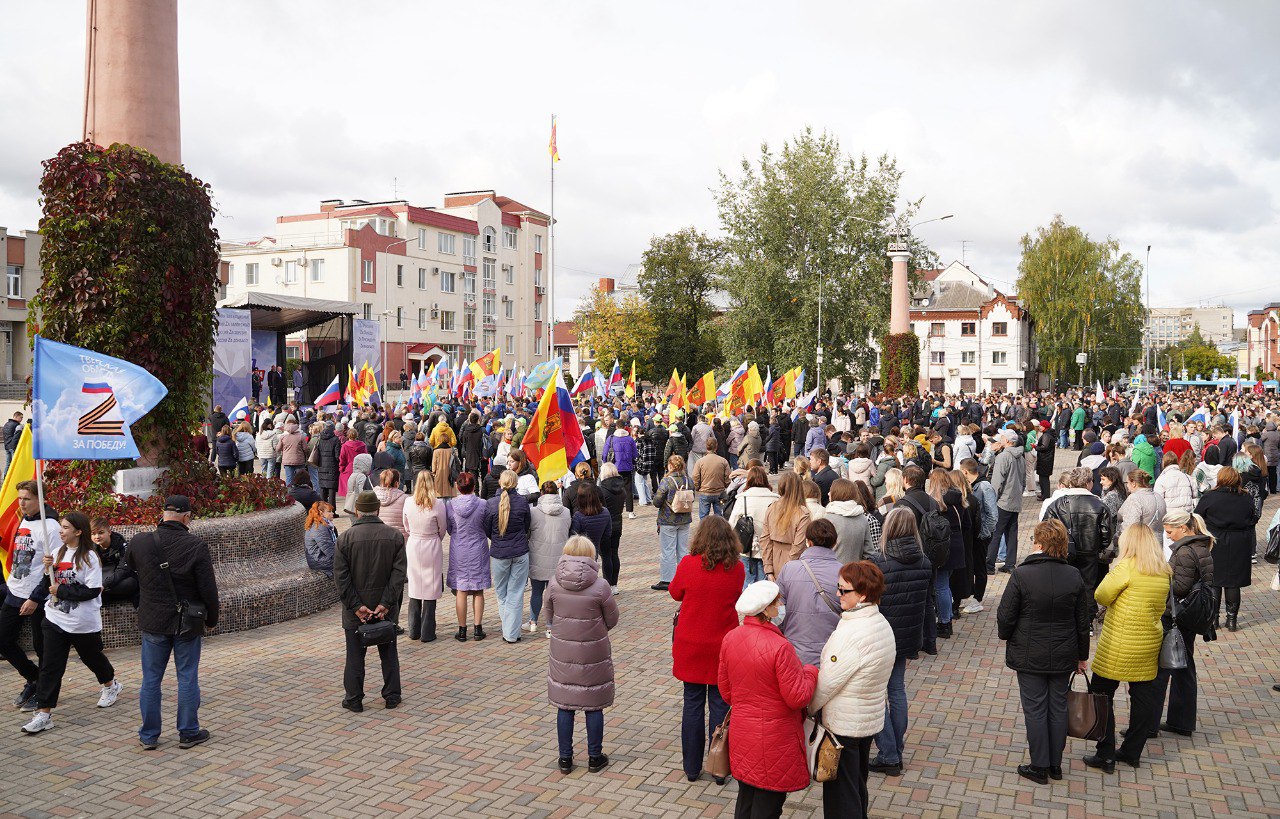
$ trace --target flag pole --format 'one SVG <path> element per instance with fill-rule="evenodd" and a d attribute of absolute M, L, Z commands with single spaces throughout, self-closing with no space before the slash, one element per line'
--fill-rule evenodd
<path fill-rule="evenodd" d="M 46 550 L 49 546 L 43 479 L 43 460 L 36 458 L 35 454 L 41 450 L 37 444 L 37 425 L 35 421 L 35 403 L 36 399 L 34 389 L 39 383 L 38 375 L 40 359 L 38 342 L 40 338 L 37 334 L 32 363 L 32 382 L 33 388 L 31 412 L 32 422 L 30 428 L 32 440 L 32 454 L 37 486 L 37 496 L 40 509 L 41 532 L 46 544 Z M 52 586 L 54 576 L 55 566 L 51 565 L 45 570 Z"/>
<path fill-rule="evenodd" d="M 554 333 L 556 321 L 554 296 L 555 264 L 555 199 L 554 192 L 555 170 L 558 148 L 556 137 L 556 117 L 553 113 L 551 118 L 552 130 L 552 148 L 549 152 L 550 172 L 550 218 L 548 248 L 547 282 L 549 318 L 548 361 L 554 360 L 555 356 Z"/>

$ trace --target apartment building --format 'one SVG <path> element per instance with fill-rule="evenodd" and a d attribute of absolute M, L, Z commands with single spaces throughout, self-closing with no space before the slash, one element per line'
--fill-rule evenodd
<path fill-rule="evenodd" d="M 1027 385 L 1034 386 L 1032 332 L 1030 316 L 1016 298 L 1002 293 L 961 262 L 957 261 L 944 269 L 925 271 L 921 285 L 913 295 L 910 313 L 911 326 L 921 342 L 920 387 L 936 392 L 1015 392 Z"/>
<path fill-rule="evenodd" d="M 316 212 L 279 216 L 272 235 L 243 243 L 223 242 L 221 255 L 227 272 L 226 296 L 252 291 L 352 302 L 361 305 L 363 318 L 381 321 L 386 348 L 385 372 L 394 377 L 403 368 L 413 374 L 447 354 L 453 363 L 501 348 L 504 365 L 530 366 L 547 356 L 549 304 L 544 256 L 547 250 L 548 216 L 491 190 L 446 193 L 442 207 L 420 207 L 405 201 L 324 200 Z M 299 337 L 288 342 L 305 359 L 309 353 Z"/>
<path fill-rule="evenodd" d="M 1206 342 L 1212 345 L 1233 341 L 1234 312 L 1230 307 L 1168 307 L 1150 309 L 1144 329 L 1146 343 L 1153 348 L 1157 349 L 1184 341 L 1198 324 Z"/>
<path fill-rule="evenodd" d="M 1280 377 L 1280 303 L 1273 302 L 1248 314 L 1245 363 L 1248 377 L 1252 378 L 1257 367 Z"/>
<path fill-rule="evenodd" d="M 6 383 L 19 385 L 8 391 L 0 390 L 4 397 L 18 397 L 17 391 L 25 398 L 26 382 L 32 371 L 32 358 L 26 325 L 28 300 L 34 296 L 41 283 L 41 272 L 39 261 L 41 237 L 37 231 L 29 230 L 12 233 L 0 226 L 0 253 L 6 261 L 5 274 L 6 299 L 0 306 L 0 384 Z"/>

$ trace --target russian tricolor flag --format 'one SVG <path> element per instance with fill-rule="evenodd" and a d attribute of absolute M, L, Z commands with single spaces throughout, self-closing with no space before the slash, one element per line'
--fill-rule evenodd
<path fill-rule="evenodd" d="M 574 386 L 571 391 L 571 396 L 576 396 L 596 388 L 595 369 L 589 365 L 583 372 Z"/>
<path fill-rule="evenodd" d="M 112 389 L 108 383 L 83 383 L 82 392 L 88 394 L 112 394 Z"/>

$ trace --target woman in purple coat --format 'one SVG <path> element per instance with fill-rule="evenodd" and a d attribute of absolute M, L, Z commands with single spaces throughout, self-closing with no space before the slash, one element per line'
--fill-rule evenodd
<path fill-rule="evenodd" d="M 460 494 L 446 505 L 447 527 L 450 538 L 446 584 L 455 591 L 456 610 L 459 627 L 455 639 L 461 642 L 466 642 L 467 603 L 469 599 L 473 612 L 474 640 L 483 640 L 486 636 L 482 623 L 484 608 L 484 591 L 492 586 L 489 557 L 489 545 L 484 523 L 486 503 L 475 495 L 476 482 L 473 474 L 464 472 L 459 475 L 455 488 Z"/>
<path fill-rule="evenodd" d="M 550 633 L 548 689 L 550 703 L 558 708 L 557 725 L 560 772 L 567 774 L 573 770 L 573 729 L 576 710 L 584 710 L 587 731 L 588 771 L 597 773 L 610 763 L 603 751 L 603 709 L 614 703 L 614 670 L 608 633 L 618 623 L 619 611 L 608 582 L 600 577 L 593 544 L 584 536 L 573 536 L 567 542 L 550 585 L 545 607 L 549 623 L 555 621 Z"/>
<path fill-rule="evenodd" d="M 619 425 L 609 440 L 604 457 L 604 462 L 611 462 L 615 464 L 628 490 L 625 494 L 625 508 L 631 518 L 635 519 L 632 493 L 630 489 L 633 483 L 633 477 L 637 452 L 637 446 L 635 440 L 631 437 L 629 428 L 625 425 Z"/>

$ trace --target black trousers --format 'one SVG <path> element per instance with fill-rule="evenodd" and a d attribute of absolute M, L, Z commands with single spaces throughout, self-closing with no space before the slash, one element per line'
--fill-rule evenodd
<path fill-rule="evenodd" d="M 734 814 L 735 819 L 779 819 L 788 794 L 784 792 L 777 792 L 755 787 L 739 780 L 738 785 L 739 789 Z"/>
<path fill-rule="evenodd" d="M 702 770 L 709 735 L 724 721 L 728 708 L 715 685 L 683 683 L 684 696 L 681 729 L 683 767 L 687 776 L 696 777 Z"/>
<path fill-rule="evenodd" d="M 783 453 L 776 451 L 767 453 L 770 474 L 778 474 L 780 468 L 784 459 Z"/>
<path fill-rule="evenodd" d="M 984 599 L 987 583 L 986 557 L 991 538 L 975 537 L 973 541 L 973 551 L 970 560 L 973 577 L 971 597 L 980 602 Z"/>
<path fill-rule="evenodd" d="M 0 603 L 0 656 L 10 663 L 27 682 L 37 682 L 39 677 L 39 666 L 31 661 L 19 643 L 22 623 L 30 623 L 33 646 L 39 660 L 43 653 L 43 630 L 44 612 L 43 605 L 37 607 L 31 615 L 21 615 L 19 607 Z"/>
<path fill-rule="evenodd" d="M 625 511 L 629 513 L 634 512 L 634 495 L 635 491 L 634 484 L 634 471 L 620 471 L 619 475 L 625 483 L 626 490 L 624 495 L 625 499 Z"/>
<path fill-rule="evenodd" d="M 365 666 L 367 647 L 361 644 L 356 629 L 344 629 L 346 640 L 346 659 L 344 674 L 345 703 L 361 703 L 364 696 Z M 401 694 L 400 670 L 396 640 L 377 646 L 382 669 L 383 683 L 381 695 L 384 699 L 399 699 Z"/>
<path fill-rule="evenodd" d="M 1130 710 L 1130 721 L 1124 741 L 1117 751 L 1116 744 L 1116 726 L 1114 704 L 1115 693 L 1121 683 L 1095 673 L 1090 682 L 1091 692 L 1106 694 L 1112 706 L 1105 737 L 1097 743 L 1097 755 L 1105 759 L 1123 758 L 1130 760 L 1139 760 L 1147 739 L 1158 729 L 1159 715 L 1159 699 L 1155 681 L 1129 682 Z"/>
<path fill-rule="evenodd" d="M 1275 465 L 1269 465 L 1267 469 L 1268 475 L 1268 493 L 1275 494 L 1277 490 L 1278 467 Z"/>
<path fill-rule="evenodd" d="M 1154 682 L 1158 690 L 1158 699 L 1156 711 L 1157 720 L 1164 711 L 1166 693 L 1168 693 L 1168 712 L 1165 720 L 1170 727 L 1184 731 L 1194 731 L 1197 723 L 1197 676 L 1193 652 L 1194 642 L 1197 634 L 1183 627 L 1179 627 L 1187 649 L 1187 668 L 1174 670 L 1160 669 Z"/>
<path fill-rule="evenodd" d="M 612 586 L 617 586 L 620 573 L 620 562 L 619 551 L 622 525 L 620 521 L 614 524 L 610 538 L 601 544 L 600 553 L 603 574 L 607 582 Z"/>
<path fill-rule="evenodd" d="M 1074 449 L 1079 451 L 1083 449 L 1083 434 L 1084 430 L 1074 430 Z"/>
<path fill-rule="evenodd" d="M 1088 592 L 1087 600 L 1091 611 L 1095 616 L 1098 608 L 1093 596 L 1100 581 L 1100 567 L 1097 552 L 1078 553 L 1068 559 L 1069 564 L 1079 570 Z"/>
<path fill-rule="evenodd" d="M 989 544 L 986 559 L 986 567 L 989 573 L 994 571 L 1000 542 L 1003 535 L 1007 545 L 1005 568 L 1011 570 L 1017 565 L 1018 512 L 1011 512 L 998 508 L 996 526 Z"/>
<path fill-rule="evenodd" d="M 655 494 L 658 490 L 662 475 L 662 473 L 655 468 L 655 470 L 649 473 L 649 478 L 651 486 L 651 494 Z M 665 468 L 665 462 L 662 467 Z"/>
<path fill-rule="evenodd" d="M 65 673 L 71 648 L 75 648 L 80 660 L 94 673 L 99 684 L 106 685 L 115 679 L 114 669 L 104 653 L 101 632 L 83 633 L 79 634 L 66 632 L 46 619 L 43 623 L 44 641 L 44 652 L 41 658 L 37 691 L 37 701 L 40 708 L 53 708 L 57 706 L 63 677 Z"/>
<path fill-rule="evenodd" d="M 1039 486 L 1039 496 L 1042 501 L 1051 497 L 1050 480 L 1050 474 L 1045 474 L 1037 473 Z"/>
<path fill-rule="evenodd" d="M 873 737 L 850 737 L 835 735 L 843 746 L 840 756 L 836 779 L 823 783 L 822 792 L 824 816 L 854 819 L 863 819 L 868 816 L 869 804 L 868 778 L 870 749 Z"/>
<path fill-rule="evenodd" d="M 1060 767 L 1067 738 L 1067 695 L 1071 673 L 1045 674 L 1018 671 L 1017 677 L 1032 766 L 1040 768 Z"/>
<path fill-rule="evenodd" d="M 337 507 L 337 491 L 336 487 L 321 487 L 319 491 L 324 502 L 329 503 L 336 511 Z"/>

